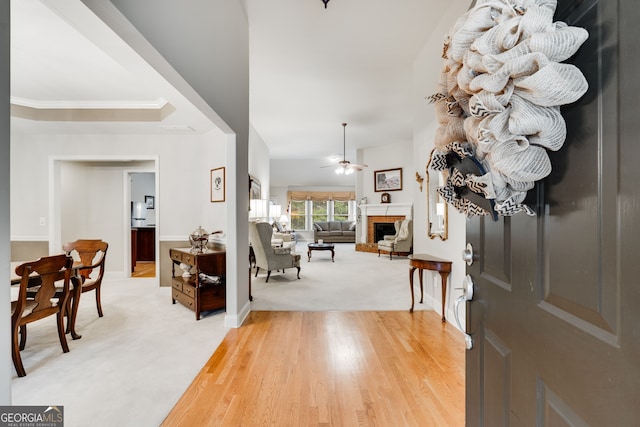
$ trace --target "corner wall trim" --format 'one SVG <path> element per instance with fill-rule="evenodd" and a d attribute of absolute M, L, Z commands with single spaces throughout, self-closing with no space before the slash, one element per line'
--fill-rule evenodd
<path fill-rule="evenodd" d="M 224 320 L 224 326 L 228 328 L 237 328 L 241 326 L 246 319 L 250 312 L 250 303 L 251 302 L 247 301 L 238 315 L 234 315 L 226 314 Z"/>

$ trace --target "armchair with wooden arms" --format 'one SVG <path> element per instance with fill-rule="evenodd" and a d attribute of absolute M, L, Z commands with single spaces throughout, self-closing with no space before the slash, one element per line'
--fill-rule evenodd
<path fill-rule="evenodd" d="M 108 243 L 101 240 L 94 240 L 83 239 L 72 242 L 68 242 L 63 245 L 63 250 L 69 255 L 80 261 L 82 266 L 79 270 L 79 274 L 81 278 L 81 293 L 83 293 L 95 290 L 96 304 L 99 317 L 103 317 L 103 313 L 101 303 L 101 286 L 105 270 L 105 265 L 106 255 L 108 248 Z M 77 306 L 72 311 L 73 317 L 77 312 Z"/>
<path fill-rule="evenodd" d="M 15 270 L 16 274 L 21 277 L 17 298 L 11 302 L 12 350 L 12 357 L 15 368 L 19 377 L 24 377 L 26 372 L 19 352 L 25 348 L 27 332 L 27 324 L 52 315 L 57 315 L 57 324 L 58 336 L 64 353 L 69 352 L 64 327 L 64 318 L 69 297 L 70 280 L 73 262 L 71 257 L 62 254 L 42 258 L 20 264 Z M 34 287 L 31 275 L 37 275 L 37 286 Z M 31 291 L 29 296 L 27 291 L 28 287 Z"/>
<path fill-rule="evenodd" d="M 384 236 L 383 240 L 378 241 L 378 256 L 380 256 L 381 251 L 389 253 L 391 260 L 393 253 L 400 254 L 410 254 L 412 251 L 412 242 L 413 232 L 411 219 L 396 220 L 394 224 L 396 230 L 396 234 L 392 236 Z"/>
<path fill-rule="evenodd" d="M 256 278 L 260 268 L 267 270 L 267 275 L 266 282 L 268 282 L 271 272 L 270 271 L 284 269 L 293 267 L 297 268 L 297 278 L 300 279 L 300 255 L 292 252 L 291 248 L 285 248 L 273 247 L 272 242 L 272 234 L 273 230 L 271 225 L 265 222 L 249 222 L 249 237 L 255 257 L 256 271 Z"/>

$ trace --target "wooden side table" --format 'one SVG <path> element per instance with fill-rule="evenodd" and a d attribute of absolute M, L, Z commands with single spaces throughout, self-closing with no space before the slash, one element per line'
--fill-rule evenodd
<path fill-rule="evenodd" d="M 226 250 L 214 249 L 208 249 L 204 252 L 191 253 L 191 248 L 170 248 L 170 256 L 172 263 L 172 273 L 171 277 L 172 289 L 172 303 L 179 302 L 195 312 L 196 320 L 200 319 L 202 312 L 220 309 L 226 307 Z M 176 266 L 181 264 L 186 264 L 195 270 L 189 277 L 176 276 Z M 210 283 L 200 277 L 200 273 L 211 276 L 221 276 L 220 284 Z"/>
<path fill-rule="evenodd" d="M 409 260 L 410 269 L 409 273 L 412 303 L 411 304 L 410 312 L 413 312 L 414 304 L 414 297 L 413 276 L 416 269 L 419 269 L 419 275 L 421 298 L 419 302 L 423 304 L 423 270 L 437 271 L 441 277 L 442 299 L 442 323 L 446 322 L 445 309 L 447 283 L 447 279 L 452 267 L 452 262 L 447 260 L 442 259 L 426 254 L 413 254 L 408 256 Z"/>

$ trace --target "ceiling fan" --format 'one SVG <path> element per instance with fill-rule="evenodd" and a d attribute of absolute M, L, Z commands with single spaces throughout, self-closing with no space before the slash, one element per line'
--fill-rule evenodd
<path fill-rule="evenodd" d="M 362 171 L 367 165 L 354 164 L 347 160 L 346 159 L 346 127 L 347 123 L 342 123 L 343 129 L 343 160 L 339 161 L 335 170 L 335 174 L 342 174 L 349 175 L 356 171 Z M 330 166 L 322 166 L 325 167 L 332 167 Z"/>

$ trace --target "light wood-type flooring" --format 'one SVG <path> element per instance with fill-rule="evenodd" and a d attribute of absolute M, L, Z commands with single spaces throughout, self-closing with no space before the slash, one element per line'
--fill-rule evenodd
<path fill-rule="evenodd" d="M 131 276 L 134 277 L 146 278 L 155 277 L 155 271 L 156 267 L 155 262 L 151 261 L 150 262 L 144 261 L 138 261 Z"/>
<path fill-rule="evenodd" d="M 440 316 L 433 311 L 337 312 L 262 312 L 251 312 L 243 327 L 231 330 L 165 420 L 161 426 L 394 426 L 464 426 L 464 340 L 462 334 L 451 325 L 441 323 Z M 175 363 L 190 363 L 183 359 Z"/>

